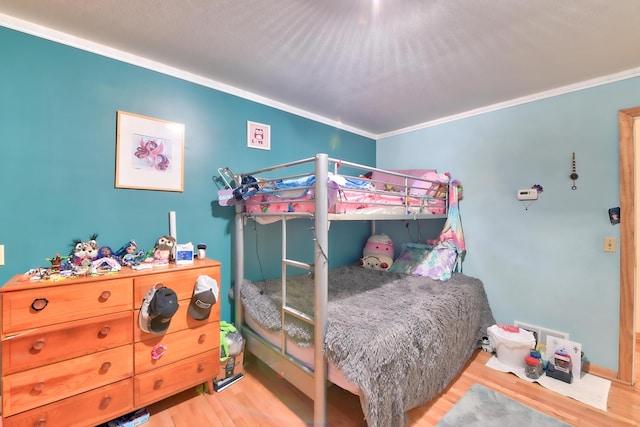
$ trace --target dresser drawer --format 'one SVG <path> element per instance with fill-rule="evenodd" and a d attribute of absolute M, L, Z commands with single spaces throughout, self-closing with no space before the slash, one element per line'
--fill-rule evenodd
<path fill-rule="evenodd" d="M 65 323 L 48 327 L 37 328 L 26 333 L 17 335 L 11 338 L 6 336 L 2 344 L 2 368 L 3 376 L 28 369 L 53 363 L 125 345 L 131 343 L 133 334 L 132 321 L 132 312 L 126 311 L 95 318 Z"/>
<path fill-rule="evenodd" d="M 135 407 L 140 407 L 157 401 L 198 384 L 211 381 L 217 374 L 219 370 L 219 353 L 217 349 L 216 350 L 207 352 L 136 376 L 134 380 L 134 397 Z"/>
<path fill-rule="evenodd" d="M 166 287 L 172 289 L 178 296 L 178 300 L 190 300 L 193 294 L 194 287 L 197 279 L 200 275 L 206 275 L 215 279 L 220 287 L 220 271 L 219 267 L 209 267 L 205 268 L 187 269 L 183 270 L 177 269 L 161 274 L 157 274 L 140 277 L 136 277 L 134 281 L 134 304 L 136 309 L 140 308 L 143 300 L 148 291 L 156 284 L 160 283 Z"/>
<path fill-rule="evenodd" d="M 11 415 L 109 384 L 132 376 L 133 370 L 132 345 L 128 345 L 33 369 L 3 377 L 2 392 L 3 416 Z"/>
<path fill-rule="evenodd" d="M 80 427 L 93 426 L 113 419 L 125 413 L 133 411 L 133 378 L 124 380 L 56 402 L 3 419 L 3 427 Z"/>
<path fill-rule="evenodd" d="M 135 343 L 135 370 L 136 374 L 167 365 L 188 357 L 211 350 L 215 349 L 219 352 L 219 322 L 208 323 L 203 327 L 193 330 L 188 329 L 165 335 L 155 335 L 155 338 Z M 156 345 L 163 345 L 167 347 L 164 353 L 159 359 L 155 360 L 152 357 L 152 351 Z"/>
<path fill-rule="evenodd" d="M 186 329 L 196 329 L 207 325 L 207 323 L 215 322 L 219 322 L 219 302 L 212 306 L 209 318 L 205 320 L 196 320 L 188 314 L 189 301 L 184 301 L 179 301 L 179 306 L 178 310 L 171 319 L 170 325 L 166 332 L 168 334 Z M 158 338 L 157 334 L 144 332 L 139 326 L 139 317 L 140 309 L 135 310 L 133 327 L 134 335 L 134 341 L 140 341 Z"/>
<path fill-rule="evenodd" d="M 131 278 L 117 279 L 103 280 L 63 286 L 58 286 L 39 289 L 31 289 L 13 292 L 4 292 L 2 300 L 3 337 L 9 333 L 29 329 L 118 312 L 132 309 Z"/>

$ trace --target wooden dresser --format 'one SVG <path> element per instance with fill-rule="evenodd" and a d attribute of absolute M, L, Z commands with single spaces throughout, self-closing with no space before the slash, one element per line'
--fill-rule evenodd
<path fill-rule="evenodd" d="M 212 391 L 212 380 L 219 372 L 219 302 L 215 304 L 208 319 L 198 321 L 189 316 L 187 311 L 198 275 L 212 276 L 220 285 L 220 263 L 210 260 L 196 260 L 194 264 L 135 271 L 125 267 L 120 272 L 101 276 L 41 282 L 21 281 L 22 276 L 15 276 L 0 289 L 2 324 L 1 344 L 2 388 L 2 426 L 54 427 L 89 426 L 99 424 L 202 383 L 206 383 Z M 165 334 L 160 335 L 142 332 L 138 323 L 138 316 L 143 298 L 154 284 L 162 284 L 178 294 L 179 306 Z M 154 359 L 151 352 L 160 345 L 167 348 L 160 358 Z"/>

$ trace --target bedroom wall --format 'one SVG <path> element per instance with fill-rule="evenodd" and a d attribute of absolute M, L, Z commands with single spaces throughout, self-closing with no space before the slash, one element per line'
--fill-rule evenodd
<path fill-rule="evenodd" d="M 617 371 L 619 312 L 619 253 L 603 253 L 603 239 L 607 236 L 619 238 L 619 226 L 610 224 L 607 210 L 619 205 L 618 110 L 640 105 L 640 78 L 633 78 L 455 121 L 379 140 L 377 144 L 378 167 L 433 167 L 442 172 L 448 171 L 464 185 L 464 198 L 460 206 L 468 252 L 464 264 L 464 273 L 480 278 L 484 282 L 497 322 L 510 324 L 517 320 L 569 333 L 571 340 L 581 343 L 584 352 L 593 364 Z M 516 190 L 542 184 L 544 192 L 529 206 L 516 200 Z M 571 156 L 575 152 L 578 178 L 575 192 L 571 188 Z"/>
<path fill-rule="evenodd" d="M 222 261 L 222 319 L 231 320 L 230 304 L 226 297 L 232 282 L 232 234 L 233 208 L 220 208 L 217 203 L 216 168 L 227 166 L 238 172 L 313 156 L 317 152 L 326 152 L 331 156 L 371 165 L 375 165 L 375 146 L 373 140 L 292 114 L 193 83 L 6 28 L 0 26 L 0 121 L 2 154 L 0 158 L 0 244 L 5 245 L 5 265 L 0 267 L 0 285 L 33 267 L 46 266 L 48 257 L 68 254 L 73 238 L 84 239 L 97 232 L 99 243 L 116 249 L 134 238 L 143 249 L 150 249 L 159 235 L 168 234 L 168 211 L 176 211 L 179 242 L 207 243 L 207 257 Z M 116 110 L 121 110 L 186 124 L 184 192 L 172 192 L 114 189 Z M 272 133 L 272 151 L 246 148 L 246 120 L 270 124 Z M 359 258 L 366 231 L 361 236 L 345 234 L 334 241 L 335 248 L 354 247 L 353 254 L 338 250 L 331 254 L 338 262 Z M 260 269 L 253 262 L 250 266 L 254 276 Z"/>

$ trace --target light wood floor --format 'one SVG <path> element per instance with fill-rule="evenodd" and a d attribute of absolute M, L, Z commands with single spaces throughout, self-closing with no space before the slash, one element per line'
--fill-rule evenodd
<path fill-rule="evenodd" d="M 146 427 L 214 427 L 244 426 L 249 427 L 296 427 L 313 425 L 313 402 L 256 358 L 248 354 L 245 358 L 245 377 L 220 393 L 202 394 L 190 390 L 149 407 L 152 415 Z M 448 388 L 430 403 L 410 411 L 407 427 L 423 427 L 435 425 L 465 392 L 475 383 L 482 384 L 523 403 L 575 426 L 638 426 L 640 421 L 640 389 L 637 385 L 632 387 L 613 382 L 610 390 L 607 412 L 594 408 L 548 390 L 537 384 L 525 381 L 511 374 L 499 372 L 485 366 L 490 354 L 477 351 L 464 370 Z M 330 427 L 365 427 L 366 423 L 357 397 L 333 385 L 328 392 L 328 423 Z M 636 373 L 640 373 L 640 354 L 636 348 Z"/>

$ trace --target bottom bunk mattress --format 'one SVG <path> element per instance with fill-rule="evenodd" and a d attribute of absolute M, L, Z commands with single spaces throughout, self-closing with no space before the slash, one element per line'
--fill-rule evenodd
<path fill-rule="evenodd" d="M 309 368 L 313 368 L 314 362 L 314 350 L 312 346 L 306 347 L 301 347 L 297 345 L 287 336 L 285 345 L 287 350 L 287 354 L 300 362 Z M 280 333 L 265 328 L 260 324 L 249 314 L 245 313 L 244 319 L 246 323 L 255 333 L 275 347 L 281 349 L 281 337 Z M 359 395 L 359 389 L 345 378 L 341 370 L 336 367 L 333 363 L 328 362 L 327 379 L 332 383 L 354 394 Z"/>
<path fill-rule="evenodd" d="M 366 269 L 359 266 L 345 266 L 330 270 L 329 278 L 328 322 L 323 350 L 328 362 L 339 370 L 349 384 L 346 389 L 358 391 L 363 411 L 369 427 L 404 426 L 406 422 L 406 411 L 426 403 L 443 390 L 463 368 L 489 326 L 495 323 L 482 282 L 477 279 L 457 273 L 444 282 L 427 278 Z M 278 335 L 282 329 L 281 316 L 281 279 L 255 283 L 245 280 L 241 288 L 241 296 L 244 312 L 265 329 Z M 288 278 L 286 304 L 305 313 L 314 313 L 313 279 L 306 275 Z M 299 349 L 311 348 L 313 341 L 313 329 L 303 322 L 288 315 L 283 330 Z M 298 360 L 306 358 L 294 355 Z"/>

